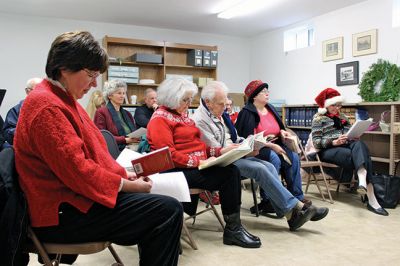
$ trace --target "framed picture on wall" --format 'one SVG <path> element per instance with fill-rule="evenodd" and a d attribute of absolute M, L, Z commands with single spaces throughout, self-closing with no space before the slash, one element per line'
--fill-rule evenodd
<path fill-rule="evenodd" d="M 342 59 L 343 57 L 343 37 L 339 37 L 332 39 L 324 41 L 323 40 L 322 46 L 322 50 L 323 54 L 322 58 L 324 62 L 334 60 Z"/>
<path fill-rule="evenodd" d="M 353 54 L 354 57 L 377 53 L 377 29 L 372 29 L 374 30 L 371 30 L 359 33 L 353 34 L 352 40 Z"/>
<path fill-rule="evenodd" d="M 354 62 L 350 62 L 336 65 L 336 84 L 337 86 L 341 86 L 357 84 L 359 83 L 359 61 L 352 61 Z"/>

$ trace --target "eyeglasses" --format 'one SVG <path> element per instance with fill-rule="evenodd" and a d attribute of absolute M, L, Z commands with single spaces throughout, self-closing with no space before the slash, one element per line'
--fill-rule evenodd
<path fill-rule="evenodd" d="M 261 93 L 266 94 L 270 92 L 265 88 L 263 89 L 258 93 Z"/>
<path fill-rule="evenodd" d="M 341 108 L 342 106 L 342 104 L 334 104 L 333 106 L 337 108 Z"/>
<path fill-rule="evenodd" d="M 87 69 L 83 69 L 87 74 L 89 78 L 91 78 L 93 80 L 97 78 L 100 74 L 99 72 L 94 72 Z"/>
<path fill-rule="evenodd" d="M 186 98 L 181 101 L 185 103 L 185 104 L 189 104 L 192 103 L 193 99 L 192 97 L 188 97 L 190 98 Z"/>

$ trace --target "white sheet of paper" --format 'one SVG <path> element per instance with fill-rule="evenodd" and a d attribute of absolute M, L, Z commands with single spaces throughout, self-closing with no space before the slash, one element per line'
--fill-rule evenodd
<path fill-rule="evenodd" d="M 125 168 L 132 168 L 132 164 L 131 161 L 138 158 L 142 157 L 143 155 L 137 152 L 131 150 L 127 148 L 125 148 L 120 154 L 116 160 L 118 164 Z"/>
<path fill-rule="evenodd" d="M 191 201 L 189 188 L 185 177 L 183 172 L 173 172 L 169 173 L 153 174 L 148 177 L 153 181 L 153 185 L 150 193 L 154 194 L 158 194 L 170 196 L 176 199 L 181 202 L 189 202 Z"/>
<path fill-rule="evenodd" d="M 127 136 L 131 138 L 140 138 L 141 136 L 146 134 L 147 133 L 147 129 L 142 127 L 138 129 L 133 132 L 129 133 Z"/>
<path fill-rule="evenodd" d="M 371 118 L 367 120 L 357 120 L 352 126 L 346 134 L 349 140 L 350 139 L 359 138 L 368 128 L 372 123 L 373 121 Z"/>

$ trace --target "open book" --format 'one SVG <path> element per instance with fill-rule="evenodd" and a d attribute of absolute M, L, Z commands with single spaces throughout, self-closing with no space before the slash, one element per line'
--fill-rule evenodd
<path fill-rule="evenodd" d="M 373 122 L 372 118 L 371 118 L 367 120 L 357 120 L 352 126 L 346 134 L 348 138 L 348 139 L 352 140 L 351 139 L 359 138 L 368 128 Z"/>
<path fill-rule="evenodd" d="M 211 161 L 205 161 L 199 165 L 198 169 L 200 170 L 211 167 L 212 166 L 220 166 L 224 167 L 228 165 L 245 156 L 250 153 L 254 150 L 255 136 L 256 135 L 251 135 L 246 139 L 237 147 Z"/>
<path fill-rule="evenodd" d="M 128 134 L 127 137 L 134 138 L 140 138 L 141 136 L 146 134 L 147 133 L 147 129 L 142 127 Z"/>

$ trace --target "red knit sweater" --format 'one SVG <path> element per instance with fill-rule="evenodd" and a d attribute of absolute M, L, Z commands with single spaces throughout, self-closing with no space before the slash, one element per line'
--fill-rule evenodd
<path fill-rule="evenodd" d="M 53 85 L 45 79 L 30 94 L 25 101 L 20 114 L 15 137 L 16 167 L 20 177 L 20 185 L 27 198 L 32 227 L 41 227 L 58 225 L 58 207 L 63 202 L 67 202 L 86 213 L 95 201 L 110 208 L 115 205 L 122 176 L 126 178 L 126 171 L 114 161 L 109 154 L 103 137 L 85 111 L 73 97 L 63 90 Z"/>
<path fill-rule="evenodd" d="M 181 168 L 194 168 L 198 166 L 200 160 L 205 160 L 209 156 L 215 156 L 221 148 L 207 148 L 205 143 L 200 140 L 200 130 L 195 125 L 194 121 L 185 114 L 181 115 L 161 105 L 154 113 L 147 127 L 147 139 L 153 150 L 162 148 L 168 146 L 170 150 L 175 166 Z"/>

